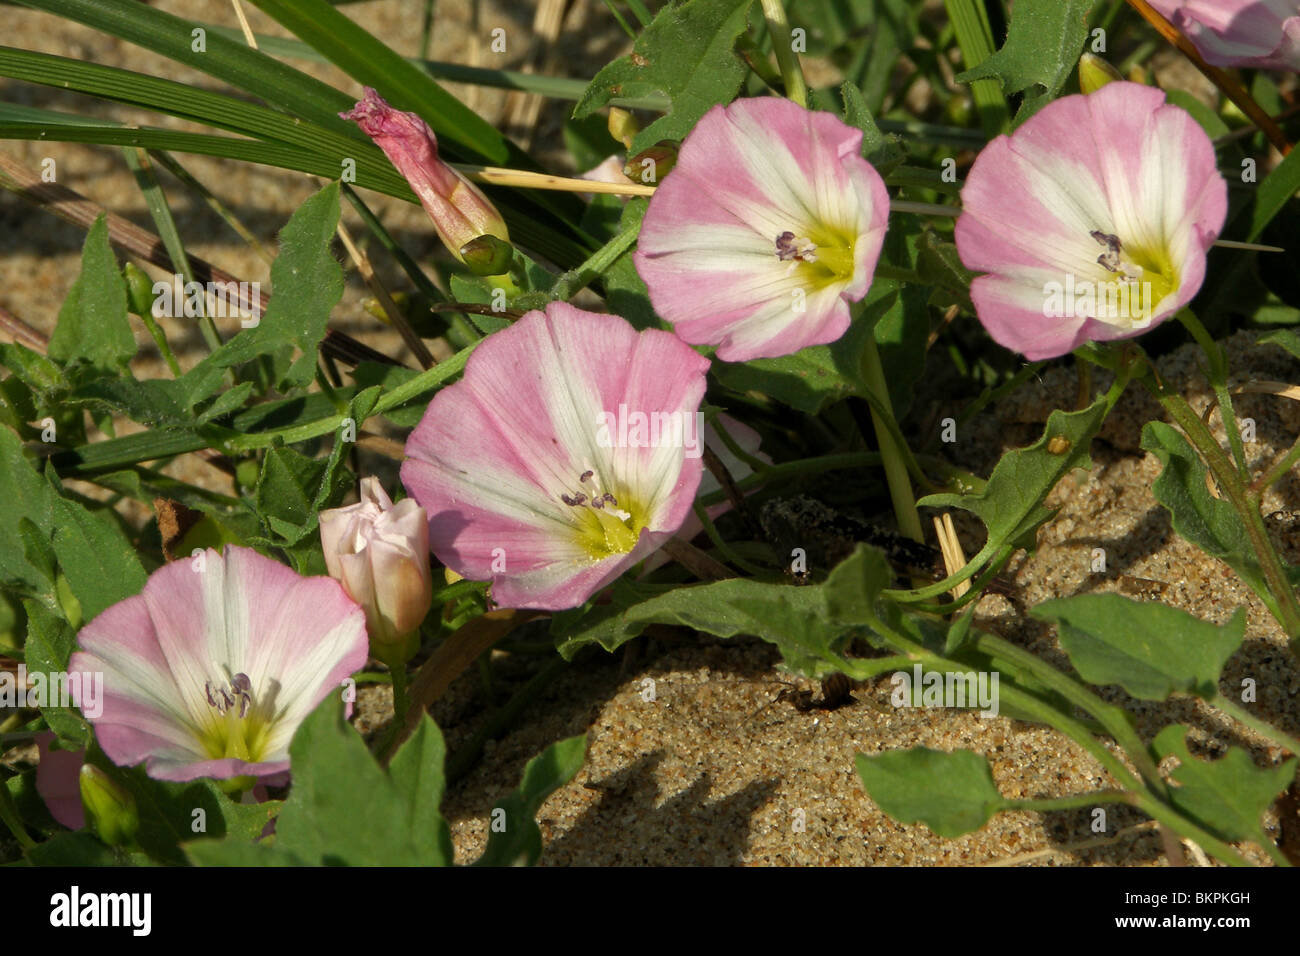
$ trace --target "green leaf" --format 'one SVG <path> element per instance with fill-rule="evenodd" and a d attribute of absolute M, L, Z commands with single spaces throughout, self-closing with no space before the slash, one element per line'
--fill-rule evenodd
<path fill-rule="evenodd" d="M 1282 329 L 1263 335 L 1257 340 L 1257 344 L 1272 344 L 1284 349 L 1294 357 L 1300 360 L 1300 335 L 1290 330 Z"/>
<path fill-rule="evenodd" d="M 24 455 L 20 438 L 7 428 L 0 428 L 0 584 L 24 587 L 30 591 L 46 592 L 51 584 L 49 576 L 29 558 L 19 531 L 20 522 L 26 519 L 38 529 L 47 540 L 53 526 L 53 506 L 46 484 Z"/>
<path fill-rule="evenodd" d="M 585 757 L 587 739 L 585 734 L 558 741 L 527 763 L 521 783 L 515 791 L 495 806 L 490 817 L 492 821 L 486 848 L 474 866 L 534 865 L 540 857 L 542 850 L 542 835 L 535 819 L 542 804 L 553 792 L 570 781 L 581 768 Z M 503 828 L 497 829 L 497 820 Z"/>
<path fill-rule="evenodd" d="M 1005 45 L 981 64 L 957 76 L 959 82 L 968 83 L 984 78 L 996 78 L 1006 93 L 1025 93 L 1025 98 L 1016 118 L 1018 124 L 1057 96 L 1076 67 L 1088 34 L 1087 17 L 1096 0 L 1016 0 Z"/>
<path fill-rule="evenodd" d="M 330 468 L 326 461 L 306 456 L 288 447 L 270 448 L 265 455 L 255 492 L 258 513 L 264 518 L 271 530 L 291 544 L 296 543 L 318 526 L 318 508 L 316 501 L 333 502 L 341 497 L 348 484 L 347 474 Z M 345 444 L 337 441 L 336 449 Z"/>
<path fill-rule="evenodd" d="M 1061 643 L 1079 674 L 1088 682 L 1097 685 L 1118 684 L 1137 699 L 1162 700 L 1177 692 L 1211 698 L 1216 695 L 1223 666 L 1243 641 L 1246 622 L 1244 609 L 1239 608 L 1227 625 L 1221 627 L 1199 619 L 1182 610 L 1157 603 L 1135 601 L 1116 594 L 1090 594 L 1045 602 L 1031 609 L 1032 616 L 1055 623 Z"/>
<path fill-rule="evenodd" d="M 995 786 L 987 759 L 970 751 L 961 750 L 950 753 L 919 747 L 910 750 L 885 752 L 875 756 L 858 753 L 855 763 L 858 773 L 870 797 L 884 813 L 902 823 L 923 823 L 939 836 L 952 839 L 982 828 L 1006 803 Z"/>
<path fill-rule="evenodd" d="M 65 671 L 76 642 L 76 633 L 67 621 L 39 602 L 28 600 L 23 603 L 28 619 L 28 631 L 24 647 L 26 664 L 30 672 L 57 674 Z M 71 707 L 43 706 L 40 710 L 53 731 L 73 749 L 85 746 L 89 738 L 89 732 L 77 711 Z"/>
<path fill-rule="evenodd" d="M 906 151 L 898 138 L 881 132 L 860 90 L 851 83 L 844 83 L 840 89 L 845 106 L 845 123 L 864 132 L 861 150 L 862 156 L 875 167 L 882 176 L 886 175 L 906 159 Z"/>
<path fill-rule="evenodd" d="M 287 387 L 301 387 L 313 381 L 318 359 L 318 346 L 325 333 L 331 311 L 341 298 L 344 286 L 342 268 L 334 257 L 331 248 L 340 215 L 339 184 L 334 181 L 301 205 L 279 235 L 281 250 L 270 270 L 274 296 L 257 326 L 240 332 L 203 362 L 221 368 L 234 366 L 289 345 L 297 346 L 303 353 L 291 366 L 282 384 Z"/>
<path fill-rule="evenodd" d="M 1203 761 L 1192 756 L 1187 749 L 1186 734 L 1190 728 L 1176 724 L 1165 727 L 1154 740 L 1153 747 L 1162 758 L 1173 754 L 1180 764 L 1169 776 L 1177 786 L 1169 788 L 1172 802 L 1214 833 L 1230 841 L 1249 840 L 1264 843 L 1269 839 L 1262 829 L 1261 818 L 1276 796 L 1288 788 L 1295 776 L 1297 760 L 1293 758 L 1271 768 L 1257 768 L 1248 752 L 1241 748 L 1231 747 L 1219 760 Z"/>
<path fill-rule="evenodd" d="M 1206 469 L 1200 458 L 1180 432 L 1164 422 L 1150 422 L 1142 430 L 1141 447 L 1155 455 L 1163 465 L 1163 470 L 1152 486 L 1153 496 L 1170 512 L 1172 526 L 1176 532 L 1208 554 L 1226 563 L 1269 604 L 1272 598 L 1242 520 L 1228 501 L 1214 498 L 1206 486 Z"/>
<path fill-rule="evenodd" d="M 877 280 L 858 309 L 848 331 L 838 340 L 828 345 L 807 347 L 789 356 L 738 363 L 715 362 L 711 370 L 721 384 L 738 392 L 758 391 L 799 411 L 816 414 L 829 404 L 866 391 L 866 385 L 861 373 L 861 355 L 868 336 L 873 335 L 878 323 L 890 329 L 901 329 L 910 299 L 905 300 L 896 283 L 888 280 Z"/>
<path fill-rule="evenodd" d="M 917 503 L 929 507 L 957 507 L 978 515 L 988 530 L 988 540 L 975 561 L 988 557 L 1002 548 L 1023 540 L 1053 513 L 1041 504 L 1058 482 L 1074 468 L 1091 468 L 1088 449 L 1108 411 L 1107 399 L 1103 397 L 1084 409 L 1075 412 L 1051 411 L 1042 438 L 1029 447 L 1008 452 L 999 460 L 983 490 L 969 495 L 944 493 L 925 497 Z"/>
<path fill-rule="evenodd" d="M 57 495 L 54 499 L 54 518 L 53 547 L 61 568 L 82 608 L 84 620 L 89 620 L 111 605 L 142 590 L 147 576 L 133 545 L 126 537 L 117 523 L 103 510 L 93 511 Z"/>
<path fill-rule="evenodd" d="M 1256 243 L 1273 220 L 1300 189 L 1300 157 L 1294 149 L 1265 179 L 1260 185 L 1254 205 L 1251 226 L 1247 241 Z"/>
<path fill-rule="evenodd" d="M 126 290 L 109 242 L 106 215 L 102 213 L 88 231 L 83 248 L 81 273 L 73 285 L 60 311 L 58 321 L 50 340 L 48 353 L 51 358 L 65 363 L 80 360 L 105 370 L 121 369 L 136 353 L 136 347 L 128 319 Z"/>
<path fill-rule="evenodd" d="M 448 827 L 428 794 L 442 793 L 444 747 L 438 727 L 425 715 L 418 728 L 393 759 L 393 769 L 386 772 L 378 765 L 357 732 L 343 718 L 342 698 L 331 693 L 300 726 L 290 747 L 293 787 L 277 822 L 276 850 L 289 852 L 311 864 L 339 865 L 444 866 L 453 863 Z"/>
<path fill-rule="evenodd" d="M 748 11 L 754 0 L 689 0 L 681 5 L 666 5 L 634 44 L 634 52 L 611 63 L 599 72 L 573 111 L 574 118 L 581 119 L 615 99 L 665 94 L 672 104 L 669 112 L 639 132 L 628 154 L 633 155 L 663 139 L 681 140 L 713 105 L 730 102 L 739 89 L 747 70 L 734 52 L 735 41 L 746 28 Z"/>
<path fill-rule="evenodd" d="M 682 626 L 723 638 L 752 634 L 777 646 L 789 668 L 818 678 L 840 670 L 862 680 L 879 672 L 876 661 L 846 658 L 839 652 L 844 643 L 871 615 L 866 613 L 892 575 L 880 551 L 862 546 L 836 567 L 821 585 L 795 586 L 738 578 L 692 587 L 674 587 L 658 595 L 645 586 L 623 580 L 615 583 L 610 604 L 597 606 L 572 622 L 562 619 L 552 628 L 560 654 L 569 660 L 584 646 L 595 642 L 610 652 L 652 624 Z"/>

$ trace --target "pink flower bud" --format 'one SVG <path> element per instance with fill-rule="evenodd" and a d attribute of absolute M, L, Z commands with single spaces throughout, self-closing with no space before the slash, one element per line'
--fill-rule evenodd
<path fill-rule="evenodd" d="M 509 236 L 503 217 L 482 192 L 459 172 L 440 159 L 434 131 L 416 114 L 393 109 L 374 89 L 367 87 L 363 98 L 352 111 L 339 114 L 342 118 L 356 121 L 362 130 L 373 139 L 408 182 L 432 220 L 443 242 L 457 259 L 462 259 L 461 248 L 481 236 L 489 235 L 508 242 Z"/>
<path fill-rule="evenodd" d="M 350 597 L 365 609 L 372 651 L 382 658 L 388 656 L 383 650 L 399 644 L 417 630 L 432 605 L 432 591 L 426 511 L 413 499 L 405 499 L 394 506 L 378 480 L 370 476 L 361 481 L 361 501 L 350 506 L 320 512 L 321 538 L 329 574 L 340 582 Z"/>

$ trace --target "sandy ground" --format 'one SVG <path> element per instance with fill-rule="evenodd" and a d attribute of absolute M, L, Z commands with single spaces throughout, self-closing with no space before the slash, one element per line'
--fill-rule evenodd
<path fill-rule="evenodd" d="M 854 688 L 852 703 L 833 711 L 797 710 L 788 691 L 816 689 L 812 683 L 783 673 L 767 645 L 664 636 L 640 640 L 619 655 L 587 654 L 546 687 L 512 730 L 488 746 L 483 760 L 450 790 L 445 810 L 453 824 L 458 858 L 469 861 L 481 850 L 489 809 L 517 783 L 525 762 L 552 741 L 586 731 L 590 741 L 587 765 L 541 811 L 546 864 L 924 865 L 1015 863 L 1042 865 L 1163 865 L 1159 840 L 1136 813 L 1112 808 L 1107 836 L 1098 843 L 1086 812 L 1001 815 L 980 832 L 952 841 L 889 820 L 868 799 L 853 770 L 853 755 L 921 745 L 947 750 L 966 746 L 990 757 L 999 788 L 1009 797 L 1055 797 L 1105 785 L 1101 768 L 1075 744 L 1052 731 L 1016 721 L 935 710 L 894 710 L 887 679 Z M 1256 598 L 1226 569 L 1175 538 L 1149 490 L 1159 464 L 1137 448 L 1140 425 L 1157 411 L 1135 399 L 1123 406 L 1094 445 L 1094 468 L 1064 480 L 1051 499 L 1061 512 L 1040 533 L 1037 552 L 1019 556 L 1010 571 L 1024 605 L 1084 591 L 1115 589 L 1164 601 L 1217 622 L 1244 605 L 1250 620 L 1246 647 L 1229 664 L 1225 688 L 1253 675 L 1261 688 L 1255 713 L 1297 733 L 1297 670 L 1278 629 Z M 0 192 L 0 305 L 48 333 L 74 277 L 82 233 Z M 485 3 L 478 34 L 471 34 L 466 0 L 440 0 L 433 58 L 516 67 L 524 57 L 534 3 Z M 1033 441 L 1047 409 L 1073 407 L 1073 373 L 1058 370 L 976 421 L 950 454 L 985 474 L 1003 449 Z M 150 229 L 149 215 L 119 154 L 112 149 L 6 141 L 0 149 L 32 167 L 52 156 L 61 182 Z M 221 194 L 255 233 L 269 242 L 292 209 L 314 189 L 301 176 L 189 157 L 186 167 Z M 212 81 L 153 55 L 33 12 L 3 7 L 8 43 L 213 86 Z M 209 210 L 172 186 L 167 189 L 189 249 L 243 278 L 267 280 L 267 266 Z M 1207 754 L 1226 744 L 1248 746 L 1261 764 L 1281 759 L 1277 749 L 1209 717 L 1198 704 L 1135 707 L 1145 736 L 1174 719 L 1192 723 Z M 559 70 L 603 62 L 625 43 L 600 3 L 589 3 L 560 51 Z M 1300 405 L 1274 398 L 1247 398 L 1240 410 L 1259 422 L 1252 460 L 1267 461 L 1300 433 Z M 413 0 L 377 0 L 346 9 L 399 51 L 416 53 L 418 18 Z M 457 681 L 434 710 L 453 750 L 483 721 L 484 691 L 474 671 Z M 1051 659 L 1061 659 L 1050 631 L 1020 617 L 1004 599 L 988 596 L 980 604 L 981 623 Z M 433 253 L 437 240 L 417 207 L 373 197 L 386 224 L 417 260 Z M 1233 369 L 1243 376 L 1297 381 L 1297 364 L 1240 336 L 1233 341 Z M 366 287 L 352 272 L 337 326 L 395 351 L 397 339 L 359 309 Z M 546 657 L 495 655 L 496 703 L 529 678 Z M 0 81 L 5 99 L 54 109 L 81 110 L 85 101 L 70 94 Z M 161 0 L 156 5 L 198 20 L 237 25 L 227 0 Z M 1189 349 L 1168 358 L 1161 370 L 1203 407 L 1207 397 Z M 505 115 L 504 94 L 451 87 L 495 123 Z M 487 30 L 500 23 L 522 40 L 498 63 L 485 48 Z M 536 128 L 539 143 L 553 145 L 563 107 L 549 107 Z M 186 365 L 199 355 L 196 330 L 170 327 Z M 387 693 L 377 688 L 363 691 L 362 719 L 382 719 Z M 346 90 L 360 91 L 329 66 L 295 64 Z M 1289 479 L 1268 509 L 1300 508 L 1300 495 Z M 143 332 L 139 375 L 156 374 L 159 364 Z M 207 467 L 184 461 L 171 470 L 192 480 L 211 480 Z M 1091 548 L 1107 549 L 1108 574 L 1089 573 Z M 103 115 L 157 124 L 158 118 L 110 106 Z M 254 29 L 277 34 L 279 28 L 250 8 Z M 972 552 L 978 526 L 958 521 Z M 645 700 L 646 679 L 654 681 L 654 701 Z"/>

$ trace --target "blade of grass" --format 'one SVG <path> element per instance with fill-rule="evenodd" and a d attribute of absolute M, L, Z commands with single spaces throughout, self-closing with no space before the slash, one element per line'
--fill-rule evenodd
<path fill-rule="evenodd" d="M 983 0 L 945 0 L 945 6 L 954 28 L 967 70 L 975 69 L 994 53 L 994 44 Z M 1010 117 L 1006 100 L 997 82 L 991 79 L 980 79 L 969 84 L 981 121 L 985 136 L 992 138 L 1003 131 Z"/>
<path fill-rule="evenodd" d="M 131 170 L 144 197 L 148 208 L 175 271 L 182 276 L 187 284 L 196 280 L 172 213 L 145 151 L 137 148 L 124 148 L 123 152 L 128 166 Z M 198 318 L 201 334 L 210 351 L 219 348 L 222 342 L 211 317 L 201 308 Z M 228 373 L 228 384 L 233 384 L 233 375 Z"/>

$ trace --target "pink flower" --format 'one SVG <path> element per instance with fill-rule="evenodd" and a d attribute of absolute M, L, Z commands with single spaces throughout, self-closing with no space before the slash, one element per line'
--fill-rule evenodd
<path fill-rule="evenodd" d="M 1204 280 L 1207 252 L 1225 223 L 1227 191 L 1209 138 L 1185 110 L 1166 104 L 1162 91 L 1129 82 L 1111 82 L 1092 94 L 1063 97 L 1039 111 L 1010 136 L 997 137 L 977 158 L 962 193 L 964 211 L 955 228 L 958 251 L 967 268 L 986 273 L 973 282 L 971 294 L 980 320 L 996 342 L 1035 361 L 1065 354 L 1087 341 L 1131 338 L 1174 314 L 1193 298 Z"/>
<path fill-rule="evenodd" d="M 79 777 L 85 754 L 84 750 L 71 751 L 62 749 L 57 750 L 51 749 L 50 745 L 57 737 L 52 731 L 37 733 L 35 740 L 38 747 L 39 759 L 36 771 L 36 788 L 53 818 L 59 823 L 72 830 L 81 830 L 85 825 L 85 815 L 81 795 Z"/>
<path fill-rule="evenodd" d="M 460 382 L 437 393 L 408 441 L 401 477 L 406 489 L 430 514 L 430 545 L 439 560 L 467 579 L 492 581 L 492 599 L 502 607 L 554 610 L 575 607 L 653 551 L 679 528 L 691 508 L 701 472 L 699 411 L 709 362 L 670 334 L 657 330 L 638 332 L 619 316 L 593 314 L 559 302 L 529 313 L 475 348 Z"/>
<path fill-rule="evenodd" d="M 322 511 L 319 518 L 324 555 L 330 576 L 342 583 L 347 594 L 366 610 L 367 629 L 371 643 L 379 648 L 396 644 L 418 629 L 431 607 L 432 587 L 428 541 L 428 520 L 426 512 L 410 497 L 394 505 L 377 479 L 369 476 L 361 481 L 361 500 L 352 506 Z"/>
<path fill-rule="evenodd" d="M 151 575 L 142 592 L 108 608 L 81 629 L 69 673 L 103 674 L 103 713 L 92 721 L 100 747 L 117 765 L 134 765 L 146 759 L 149 776 L 180 782 L 200 777 L 273 776 L 289 769 L 288 745 L 300 722 L 366 660 L 365 614 L 329 577 L 302 578 L 284 565 L 246 549 L 227 545 L 224 556 L 213 550 L 165 565 Z"/>
<path fill-rule="evenodd" d="M 868 291 L 884 239 L 889 201 L 883 180 L 859 154 L 862 134 L 827 112 L 811 112 L 783 98 L 749 98 L 709 110 L 684 141 L 676 164 L 649 202 L 634 260 L 656 310 L 686 343 L 717 345 L 717 358 L 728 362 L 780 356 L 839 339 L 850 325 L 849 303 L 859 301 Z"/>
<path fill-rule="evenodd" d="M 339 114 L 342 118 L 356 121 L 362 130 L 373 139 L 408 182 L 433 222 L 444 244 L 457 259 L 464 259 L 461 251 L 466 244 L 485 234 L 507 242 L 509 237 L 505 222 L 498 211 L 482 192 L 459 172 L 439 159 L 437 141 L 433 131 L 416 113 L 395 110 L 372 88 L 366 87 L 363 98 L 352 111 Z"/>
<path fill-rule="evenodd" d="M 1152 6 L 1190 39 L 1207 62 L 1219 66 L 1234 66 L 1295 71 L 1300 71 L 1300 3 L 1295 0 L 1149 0 Z"/>

